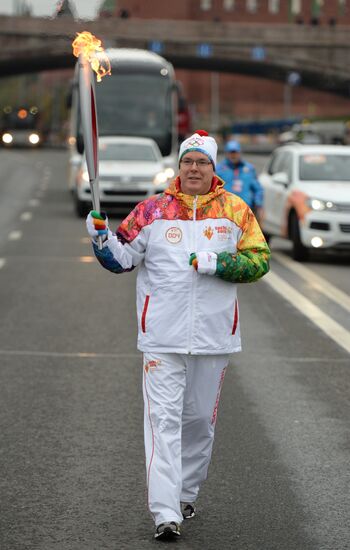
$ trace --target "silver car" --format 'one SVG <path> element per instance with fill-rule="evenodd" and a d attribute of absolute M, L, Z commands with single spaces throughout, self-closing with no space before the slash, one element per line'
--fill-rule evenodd
<path fill-rule="evenodd" d="M 99 184 L 101 207 L 112 206 L 114 211 L 124 213 L 131 210 L 137 203 L 165 189 L 175 174 L 174 169 L 169 167 L 165 168 L 160 150 L 154 140 L 148 138 L 126 137 L 111 137 L 99 137 Z M 84 160 L 81 166 L 77 172 L 74 193 L 74 199 L 77 214 L 83 218 L 92 207 L 88 171 Z"/>

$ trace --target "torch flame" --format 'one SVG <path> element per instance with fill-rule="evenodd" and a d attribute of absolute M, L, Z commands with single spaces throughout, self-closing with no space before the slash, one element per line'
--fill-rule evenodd
<path fill-rule="evenodd" d="M 88 31 L 84 31 L 76 34 L 78 35 L 72 43 L 73 53 L 77 58 L 81 55 L 91 64 L 91 68 L 97 73 L 97 81 L 100 82 L 103 77 L 111 74 L 111 69 L 110 62 L 101 44 L 101 40 L 100 40 Z"/>

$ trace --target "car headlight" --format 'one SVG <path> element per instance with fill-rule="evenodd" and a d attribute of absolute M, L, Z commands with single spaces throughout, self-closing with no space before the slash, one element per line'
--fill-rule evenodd
<path fill-rule="evenodd" d="M 87 170 L 83 170 L 81 174 L 81 179 L 85 182 L 89 183 L 90 181 L 89 174 Z"/>
<path fill-rule="evenodd" d="M 175 173 L 176 172 L 172 169 L 174 168 L 166 168 L 165 171 L 165 173 L 168 179 L 170 179 L 174 177 Z"/>
<path fill-rule="evenodd" d="M 337 210 L 337 205 L 331 201 L 324 201 L 319 199 L 311 198 L 306 202 L 308 202 L 308 206 L 313 210 L 317 211 L 332 210 Z"/>
<path fill-rule="evenodd" d="M 9 133 L 4 133 L 2 137 L 2 141 L 6 144 L 8 144 L 12 143 L 13 139 L 12 135 Z"/>
<path fill-rule="evenodd" d="M 39 135 L 36 133 L 31 133 L 29 137 L 29 142 L 33 145 L 37 145 L 39 143 L 40 139 Z"/>
<path fill-rule="evenodd" d="M 168 177 L 166 171 L 162 171 L 162 172 L 157 173 L 154 178 L 153 183 L 156 185 L 161 185 L 166 183 L 169 178 Z"/>
<path fill-rule="evenodd" d="M 90 182 L 89 175 L 87 169 L 81 169 L 77 172 L 76 177 L 76 185 L 80 187 L 81 186 L 85 184 Z"/>

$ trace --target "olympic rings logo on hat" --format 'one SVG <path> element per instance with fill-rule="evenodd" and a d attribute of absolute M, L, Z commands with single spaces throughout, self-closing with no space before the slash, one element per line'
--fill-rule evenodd
<path fill-rule="evenodd" d="M 187 145 L 192 146 L 197 146 L 204 145 L 205 143 L 205 141 L 203 139 L 199 138 L 194 138 L 196 139 L 192 139 L 186 143 L 186 147 Z"/>

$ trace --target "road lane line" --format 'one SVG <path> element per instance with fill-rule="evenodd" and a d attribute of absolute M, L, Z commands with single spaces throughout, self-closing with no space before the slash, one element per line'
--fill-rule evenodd
<path fill-rule="evenodd" d="M 6 260 L 2 258 L 0 258 L 0 270 L 3 266 L 4 268 L 4 266 L 6 262 Z"/>
<path fill-rule="evenodd" d="M 75 358 L 79 359 L 83 358 L 138 358 L 142 357 L 142 352 L 128 353 L 110 353 L 76 352 L 58 352 L 42 351 L 20 350 L 12 350 L 0 349 L 0 356 L 32 356 L 42 357 Z M 289 362 L 306 363 L 328 363 L 332 360 L 332 364 L 340 364 L 344 363 L 348 364 L 348 358 L 324 357 L 306 357 L 306 358 L 287 356 L 275 356 L 269 358 L 269 361 L 279 363 L 289 361 Z M 261 354 L 245 351 L 243 356 L 250 357 L 260 357 Z M 230 361 L 233 363 L 239 359 L 238 357 L 233 357 Z"/>
<path fill-rule="evenodd" d="M 24 212 L 20 215 L 20 219 L 23 221 L 27 221 L 31 220 L 33 215 L 32 216 L 32 212 Z"/>
<path fill-rule="evenodd" d="M 349 363 L 349 357 L 344 358 L 334 357 L 334 355 L 330 356 L 325 356 L 323 353 L 322 357 L 304 357 L 282 356 L 269 356 L 269 362 L 272 363 L 276 362 L 279 363 L 283 362 L 298 363 L 304 364 L 307 363 L 325 363 L 340 364 L 345 363 L 347 366 Z M 261 357 L 261 353 L 246 351 L 241 352 L 245 357 L 252 358 L 257 358 Z M 239 356 L 232 358 L 231 362 L 235 363 L 239 360 Z"/>
<path fill-rule="evenodd" d="M 41 351 L 19 350 L 0 350 L 0 355 L 19 356 L 27 356 L 50 357 L 84 358 L 138 358 L 142 357 L 142 353 L 101 353 L 79 352 L 57 352 Z"/>
<path fill-rule="evenodd" d="M 11 240 L 18 240 L 22 238 L 22 231 L 18 230 L 13 230 L 15 231 L 11 231 L 8 235 L 8 239 Z"/>
<path fill-rule="evenodd" d="M 37 199 L 30 199 L 28 204 L 32 207 L 36 207 L 40 205 L 40 201 Z"/>
<path fill-rule="evenodd" d="M 294 272 L 310 284 L 311 287 L 325 295 L 328 298 L 350 312 L 350 297 L 345 293 L 327 281 L 327 280 L 316 274 L 310 269 L 299 263 L 293 261 L 282 254 L 274 251 L 273 256 L 278 262 Z"/>
<path fill-rule="evenodd" d="M 304 315 L 308 318 L 325 333 L 329 337 L 350 354 L 350 332 L 340 325 L 304 296 L 287 283 L 280 277 L 271 271 L 262 279 L 269 284 L 273 289 L 289 302 Z"/>

